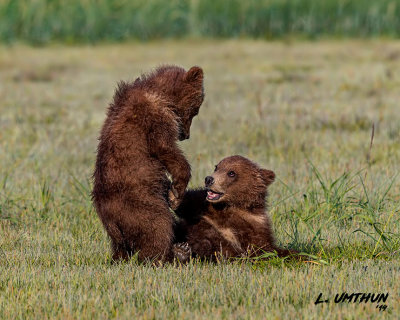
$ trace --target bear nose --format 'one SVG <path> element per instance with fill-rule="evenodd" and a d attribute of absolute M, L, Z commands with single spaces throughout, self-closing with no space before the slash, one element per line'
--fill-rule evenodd
<path fill-rule="evenodd" d="M 205 186 L 207 187 L 211 186 L 214 182 L 214 178 L 210 176 L 207 176 L 205 179 Z"/>

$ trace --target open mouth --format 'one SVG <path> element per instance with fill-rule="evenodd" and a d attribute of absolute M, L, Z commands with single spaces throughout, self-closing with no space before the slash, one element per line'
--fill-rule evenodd
<path fill-rule="evenodd" d="M 216 192 L 209 189 L 207 192 L 207 200 L 213 201 L 218 200 L 223 196 L 223 193 Z"/>

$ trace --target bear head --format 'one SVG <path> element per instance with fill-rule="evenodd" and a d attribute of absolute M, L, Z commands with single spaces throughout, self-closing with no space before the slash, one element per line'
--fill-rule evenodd
<path fill-rule="evenodd" d="M 261 168 L 260 166 L 246 158 L 241 156 L 236 155 L 225 158 L 218 163 L 213 174 L 205 178 L 205 186 L 207 190 L 207 201 L 211 203 L 222 203 L 240 208 L 264 207 L 267 194 L 267 188 L 275 180 L 275 174 L 273 171 Z"/>
<path fill-rule="evenodd" d="M 203 70 L 199 67 L 195 66 L 191 68 L 186 72 L 183 68 L 171 65 L 158 67 L 153 73 L 135 81 L 139 85 L 162 94 L 170 103 L 169 106 L 177 116 L 179 125 L 179 140 L 184 140 L 190 138 L 190 129 L 193 118 L 199 113 L 199 109 L 204 99 L 203 74 Z"/>

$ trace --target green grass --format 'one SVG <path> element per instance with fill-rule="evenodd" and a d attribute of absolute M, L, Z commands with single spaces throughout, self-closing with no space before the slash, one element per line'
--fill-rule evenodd
<path fill-rule="evenodd" d="M 400 116 L 398 103 L 400 98 L 400 43 L 396 41 L 276 42 L 242 41 L 172 41 L 79 47 L 54 46 L 36 49 L 24 46 L 0 47 L 0 319 L 69 319 L 114 318 L 175 319 L 234 318 L 247 319 L 278 318 L 342 319 L 393 318 L 399 314 L 400 236 L 400 186 L 398 177 L 400 158 Z M 158 268 L 137 264 L 135 260 L 111 266 L 108 239 L 90 201 L 91 180 L 98 134 L 117 81 L 131 79 L 163 62 L 176 63 L 187 68 L 198 63 L 205 70 L 206 98 L 199 115 L 193 122 L 190 140 L 180 143 L 193 167 L 191 186 L 199 186 L 221 158 L 234 154 L 241 154 L 276 172 L 277 180 L 270 188 L 270 210 L 279 244 L 311 254 L 308 262 L 292 262 L 274 258 L 267 262 L 257 260 L 223 261 L 215 265 L 192 261 L 189 265 Z M 389 292 L 388 309 L 380 312 L 374 304 L 313 304 L 319 294 L 331 299 L 342 292 Z"/>
<path fill-rule="evenodd" d="M 176 0 L 170 1 L 156 0 L 36 0 L 1 0 L 0 5 L 0 41 L 9 42 L 21 40 L 36 44 L 41 44 L 53 41 L 81 42 L 116 41 L 127 39 L 155 39 L 187 36 L 192 37 L 238 37 L 277 38 L 299 35 L 312 39 L 323 36 L 342 36 L 371 37 L 383 35 L 397 38 L 400 34 L 400 0 L 263 0 L 250 0 L 246 1 L 232 0 Z"/>

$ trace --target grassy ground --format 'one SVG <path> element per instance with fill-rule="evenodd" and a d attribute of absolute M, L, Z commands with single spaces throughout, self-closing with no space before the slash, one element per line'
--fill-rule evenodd
<path fill-rule="evenodd" d="M 0 319 L 33 318 L 142 318 L 147 319 L 175 318 L 198 319 L 209 317 L 250 319 L 271 318 L 350 319 L 395 317 L 400 312 L 400 236 L 399 204 L 400 196 L 399 172 L 400 154 L 400 43 L 387 41 L 296 43 L 237 41 L 165 42 L 87 47 L 55 47 L 36 49 L 19 46 L 0 48 Z M 191 138 L 181 144 L 193 168 L 192 186 L 198 186 L 223 156 L 242 154 L 275 171 L 278 179 L 270 188 L 270 210 L 279 243 L 312 254 L 311 262 L 293 263 L 277 259 L 264 263 L 257 261 L 222 262 L 216 266 L 195 261 L 186 266 L 170 266 L 160 269 L 139 265 L 134 261 L 111 266 L 108 239 L 91 205 L 89 193 L 98 134 L 117 80 L 132 79 L 162 62 L 172 62 L 188 67 L 197 64 L 205 69 L 206 100 L 192 127 Z M 335 293 L 354 292 L 389 293 L 386 311 L 379 311 L 373 303 L 333 303 Z M 313 305 L 320 292 L 330 303 Z"/>

